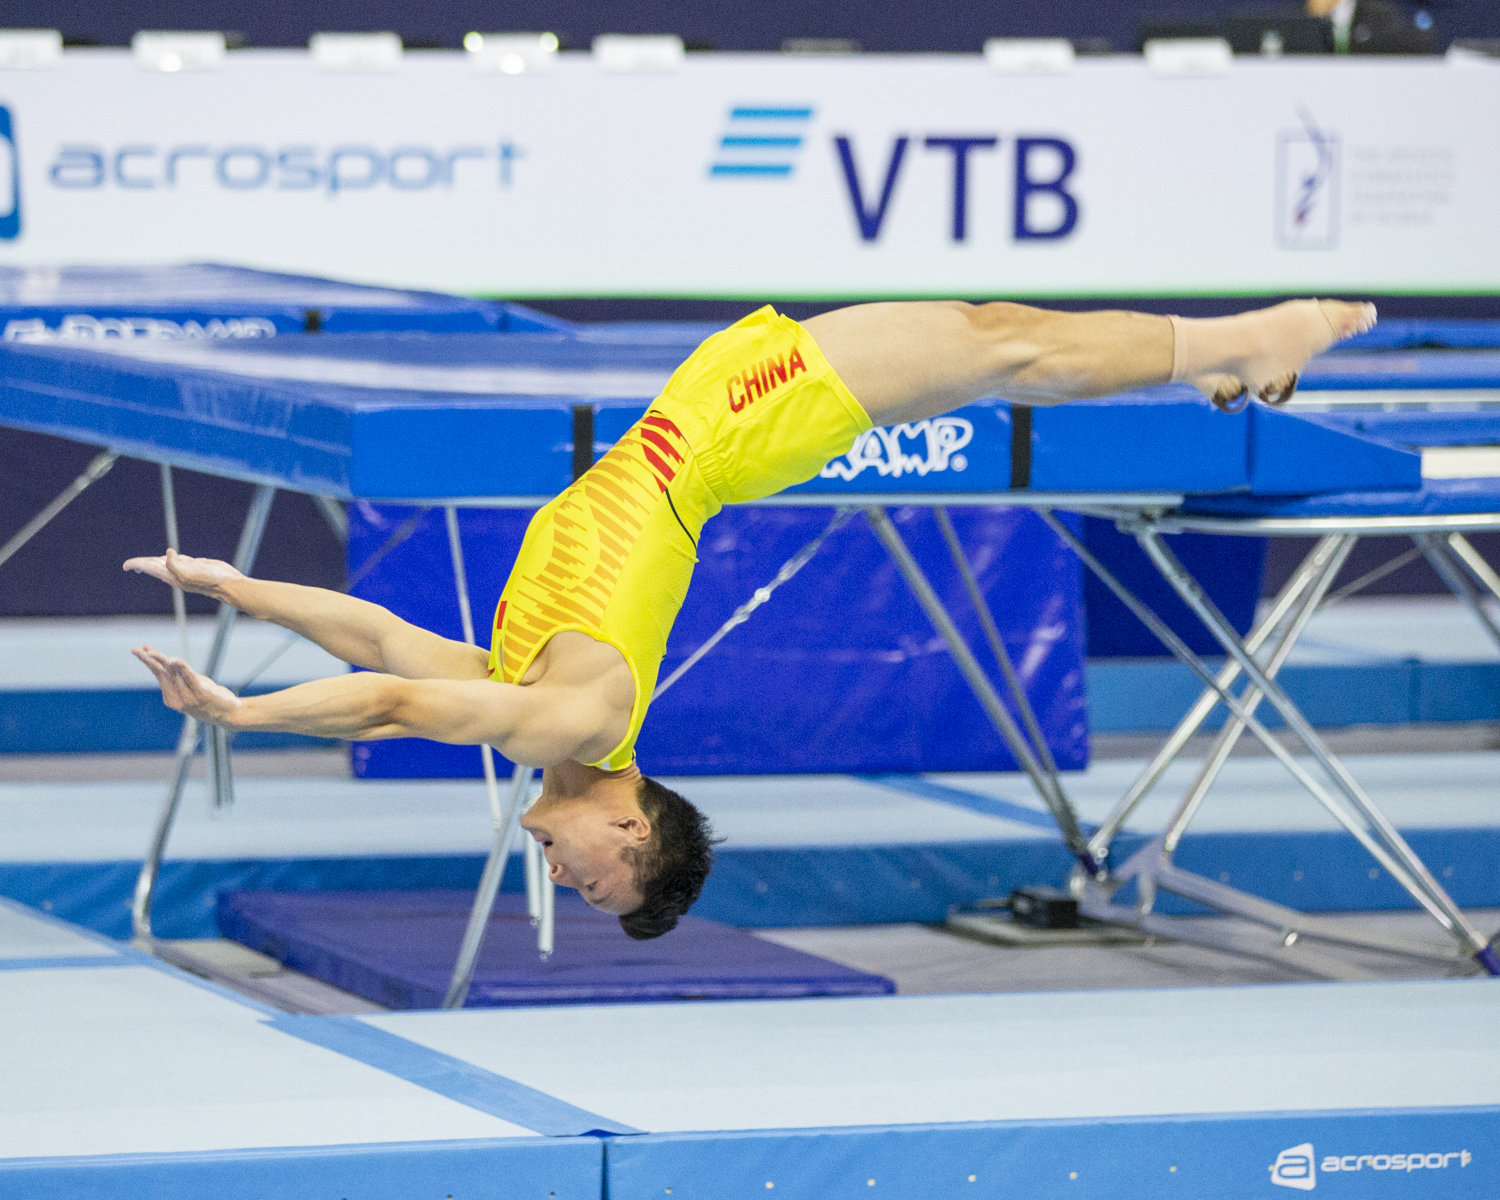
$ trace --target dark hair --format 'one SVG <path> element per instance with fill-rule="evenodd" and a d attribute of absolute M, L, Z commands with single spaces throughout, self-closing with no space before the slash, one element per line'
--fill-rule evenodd
<path fill-rule="evenodd" d="M 688 800 L 649 777 L 642 776 L 637 796 L 641 809 L 651 826 L 651 837 L 644 845 L 624 851 L 625 859 L 632 869 L 634 883 L 644 900 L 636 910 L 619 916 L 621 926 L 632 939 L 645 940 L 659 937 L 674 928 L 680 918 L 698 898 L 714 861 L 713 840 L 707 819 Z"/>

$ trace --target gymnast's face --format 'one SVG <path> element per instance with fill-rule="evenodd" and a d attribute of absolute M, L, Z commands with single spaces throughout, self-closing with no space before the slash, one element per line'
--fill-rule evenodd
<path fill-rule="evenodd" d="M 631 867 L 624 853 L 650 839 L 650 826 L 636 800 L 636 781 L 594 773 L 598 777 L 580 791 L 572 786 L 581 780 L 555 778 L 555 768 L 545 772 L 543 794 L 521 820 L 522 828 L 542 846 L 552 880 L 560 886 L 575 888 L 590 906 L 617 915 L 634 911 L 644 900 L 636 888 Z"/>

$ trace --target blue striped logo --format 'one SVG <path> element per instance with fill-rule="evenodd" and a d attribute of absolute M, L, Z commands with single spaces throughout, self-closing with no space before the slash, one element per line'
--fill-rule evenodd
<path fill-rule="evenodd" d="M 728 179 L 785 179 L 791 177 L 805 139 L 804 135 L 814 111 L 811 106 L 759 105 L 743 105 L 730 108 L 725 133 L 720 137 L 709 171 L 710 177 Z"/>
<path fill-rule="evenodd" d="M 20 166 L 14 136 L 11 114 L 8 108 L 0 107 L 0 240 L 14 240 L 19 236 L 21 227 Z"/>

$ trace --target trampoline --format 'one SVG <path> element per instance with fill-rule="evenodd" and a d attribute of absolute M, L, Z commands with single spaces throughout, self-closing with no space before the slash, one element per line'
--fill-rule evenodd
<path fill-rule="evenodd" d="M 302 337 L 228 343 L 135 340 L 79 346 L 10 343 L 0 356 L 8 423 L 125 449 L 137 455 L 258 483 L 235 562 L 248 571 L 274 489 L 281 487 L 346 498 L 418 500 L 445 508 L 465 637 L 474 641 L 456 513 L 460 505 L 534 506 L 559 491 L 635 419 L 691 347 L 697 331 L 669 330 L 655 338 L 589 338 L 554 334 Z M 767 502 L 833 507 L 833 526 L 860 511 L 906 579 L 988 716 L 1032 781 L 1085 874 L 1107 880 L 1107 843 L 1085 836 L 1002 648 L 990 639 L 1018 716 L 1012 716 L 885 512 L 891 504 L 928 506 L 1015 504 L 1037 509 L 1094 570 L 1102 569 L 1053 513 L 1072 509 L 1138 523 L 1143 544 L 1161 551 L 1157 527 L 1186 519 L 1190 498 L 1231 494 L 1279 504 L 1285 497 L 1345 492 L 1419 494 L 1421 454 L 1292 412 L 1256 407 L 1232 417 L 1216 412 L 1193 390 L 1181 386 L 1034 411 L 996 401 L 893 430 L 873 430 L 813 480 Z M 1251 664 L 1250 676 L 1325 765 L 1368 827 L 1355 836 L 1490 970 L 1500 962 L 1290 704 Z M 532 773 L 520 768 L 504 801 L 485 754 L 496 839 L 447 1003 L 460 1004 Z M 1489 368 L 1466 358 L 1444 375 L 1452 356 L 1415 356 L 1419 366 L 1382 376 L 1347 355 L 1310 367 L 1303 387 L 1354 376 L 1367 385 L 1420 377 L 1423 387 L 1483 387 Z M 151 890 L 196 732 L 185 729 L 177 774 L 136 897 L 137 933 L 148 937 Z M 1229 694 L 1190 652 L 1187 658 L 1222 699 Z M 818 548 L 814 541 L 777 576 L 799 570 Z M 948 542 L 959 572 L 973 579 L 960 545 Z M 1227 701 L 1260 734 L 1247 702 Z M 758 592 L 719 635 L 764 601 Z M 228 789 L 227 753 L 221 753 L 215 778 Z M 1305 781 L 1307 775 L 1278 744 L 1273 750 Z M 226 612 L 211 669 L 233 620 Z M 533 912 L 545 906 L 545 886 L 534 889 Z"/>
<path fill-rule="evenodd" d="M 218 264 L 201 263 L 150 267 L 77 265 L 0 268 L 0 336 L 5 340 L 78 342 L 102 339 L 233 340 L 269 337 L 291 332 L 358 332 L 402 330 L 465 332 L 565 329 L 569 324 L 519 305 L 424 292 L 381 287 Z"/>

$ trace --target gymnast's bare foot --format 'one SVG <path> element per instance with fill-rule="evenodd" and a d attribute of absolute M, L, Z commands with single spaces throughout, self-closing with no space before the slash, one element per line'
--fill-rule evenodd
<path fill-rule="evenodd" d="M 1298 300 L 1229 317 L 1197 320 L 1172 317 L 1174 336 L 1174 366 L 1172 379 L 1189 381 L 1221 408 L 1236 412 L 1252 395 L 1269 404 L 1285 403 L 1295 391 L 1299 371 L 1307 360 L 1336 342 L 1370 329 L 1377 320 L 1373 304 L 1326 300 Z"/>

